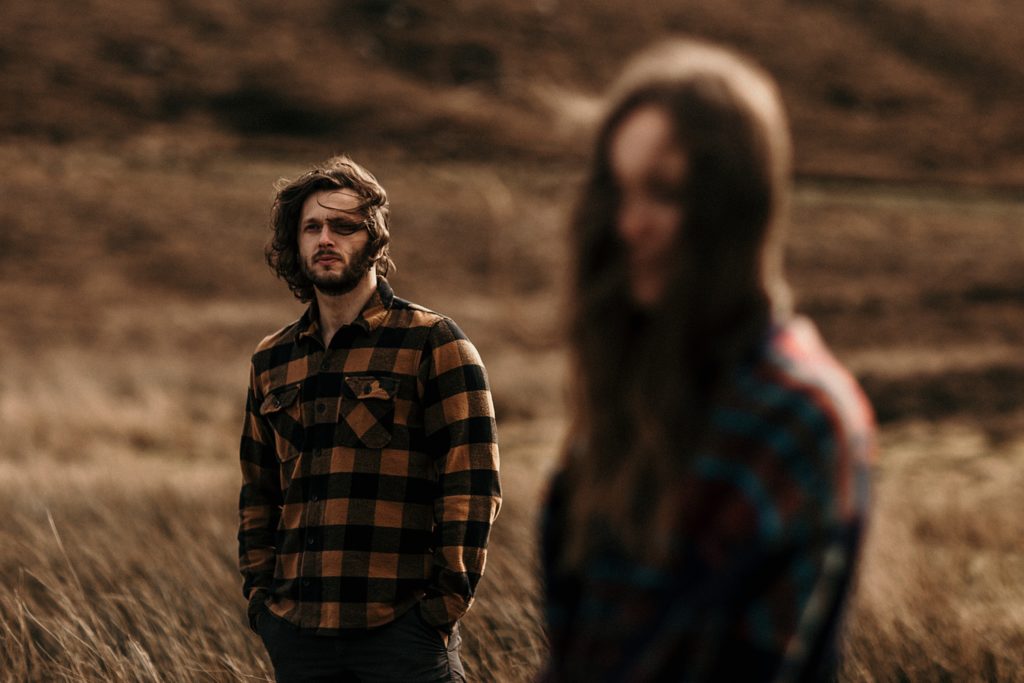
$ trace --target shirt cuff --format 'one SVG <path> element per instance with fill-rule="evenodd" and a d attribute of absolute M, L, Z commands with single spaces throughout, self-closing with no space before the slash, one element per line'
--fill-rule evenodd
<path fill-rule="evenodd" d="M 266 601 L 269 596 L 268 590 L 258 589 L 253 591 L 248 604 L 247 611 L 247 616 L 250 629 L 255 633 L 258 633 L 258 618 L 267 610 Z"/>

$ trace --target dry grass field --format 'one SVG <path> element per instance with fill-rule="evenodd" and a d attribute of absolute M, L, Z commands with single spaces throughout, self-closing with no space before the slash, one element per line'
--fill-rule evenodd
<path fill-rule="evenodd" d="M 0 477 L 0 573 L 8 589 L 0 597 L 0 680 L 136 681 L 263 680 L 268 666 L 256 639 L 245 632 L 234 557 L 235 452 L 248 354 L 261 335 L 300 311 L 260 262 L 261 225 L 273 180 L 300 167 L 292 160 L 231 157 L 132 157 L 132 150 L 6 146 L 0 152 L 9 169 L 3 194 L 18 199 L 2 262 L 3 334 Z M 900 188 L 802 184 L 797 192 L 789 262 L 802 305 L 865 383 L 884 422 L 876 512 L 848 637 L 846 680 L 1020 680 L 1024 667 L 1024 560 L 1019 499 L 1024 482 L 1024 415 L 1016 401 L 1023 386 L 1020 254 L 1024 203 L 1004 198 Z M 506 497 L 481 595 L 466 622 L 466 661 L 476 680 L 527 681 L 545 656 L 532 549 L 538 495 L 561 438 L 564 362 L 558 330 L 567 170 L 473 162 L 427 163 L 385 158 L 378 168 L 393 197 L 398 291 L 456 317 L 479 346 L 490 369 L 499 413 Z M 187 196 L 189 216 L 175 209 Z"/>
<path fill-rule="evenodd" d="M 1024 681 L 1024 245 L 1024 101 L 1021 18 L 1010 0 L 967 4 L 924 0 L 660 2 L 632 10 L 619 1 L 454 2 L 447 14 L 424 0 L 297 1 L 287 14 L 272 2 L 153 0 L 128 7 L 106 0 L 77 4 L 5 2 L 0 47 L 0 453 L 0 681 L 267 681 L 270 666 L 257 639 L 245 629 L 235 554 L 237 447 L 249 354 L 261 337 L 302 312 L 261 261 L 273 182 L 344 148 L 375 170 L 391 196 L 398 294 L 453 316 L 478 346 L 490 373 L 499 419 L 505 499 L 477 604 L 466 619 L 464 657 L 472 681 L 529 681 L 545 659 L 545 641 L 537 598 L 534 535 L 538 500 L 564 430 L 563 392 L 568 382 L 560 322 L 564 308 L 565 218 L 583 163 L 579 123 L 623 56 L 662 31 L 696 32 L 747 49 L 778 74 L 794 119 L 800 176 L 794 201 L 788 265 L 800 305 L 863 383 L 883 424 L 874 516 L 847 633 L 844 681 Z"/>

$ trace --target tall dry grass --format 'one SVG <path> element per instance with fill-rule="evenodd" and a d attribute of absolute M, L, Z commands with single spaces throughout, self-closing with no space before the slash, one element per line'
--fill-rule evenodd
<path fill-rule="evenodd" d="M 5 468 L 3 483 L 3 515 L 7 522 L 0 542 L 5 590 L 0 601 L 2 644 L 0 648 L 0 676 L 9 681 L 139 681 L 264 680 L 268 667 L 239 625 L 240 611 L 234 595 L 231 507 L 224 491 L 231 488 L 232 478 L 224 468 L 207 465 L 185 468 L 176 463 L 113 458 L 101 463 L 69 464 L 43 460 Z"/>
<path fill-rule="evenodd" d="M 968 426 L 922 423 L 889 429 L 884 435 L 883 459 L 879 468 L 873 520 L 849 621 L 844 681 L 1024 681 L 1024 552 L 1020 543 L 1024 530 L 1020 501 L 1024 485 L 1024 438 L 994 447 L 984 433 Z"/>
<path fill-rule="evenodd" d="M 27 457 L 5 457 L 0 470 L 0 573 L 7 588 L 0 596 L 0 681 L 226 681 L 265 680 L 270 669 L 256 637 L 246 631 L 234 555 L 236 467 L 230 453 L 192 457 L 161 450 L 132 452 L 104 427 L 90 437 L 111 447 L 107 456 L 98 449 L 62 459 L 56 451 Z M 872 526 L 849 625 L 844 680 L 1020 680 L 1024 666 L 1024 556 L 1019 545 L 1024 523 L 1019 514 L 1019 494 L 1024 486 L 1024 440 L 994 448 L 982 432 L 968 426 L 916 424 L 886 429 Z M 514 421 L 501 426 L 506 503 L 495 530 L 488 569 L 477 602 L 464 624 L 466 664 L 474 680 L 528 681 L 543 663 L 546 645 L 539 610 L 534 533 L 539 491 L 554 458 L 563 423 L 557 418 Z M 87 380 L 94 416 L 105 405 L 113 421 L 120 409 L 116 382 L 98 386 Z M 187 404 L 189 390 L 164 397 Z M 32 392 L 19 396 L 32 407 Z"/>
<path fill-rule="evenodd" d="M 176 384 L 150 374 L 149 379 L 168 386 L 137 398 L 137 405 L 124 401 L 117 364 L 95 360 L 83 370 L 55 363 L 36 380 L 41 386 L 50 383 L 60 396 L 60 412 L 67 420 L 67 439 L 41 441 L 39 451 L 6 450 L 0 465 L 0 513 L 6 522 L 0 532 L 0 574 L 7 589 L 0 596 L 0 681 L 233 681 L 268 680 L 269 664 L 256 637 L 247 630 L 235 559 L 235 504 L 240 480 L 230 447 L 216 453 L 186 450 L 197 441 L 227 446 L 224 426 L 198 423 L 174 409 L 156 409 L 171 404 L 185 411 L 197 400 L 188 376 Z M 550 465 L 562 424 L 555 418 L 503 425 L 505 501 L 478 603 L 464 622 L 465 666 L 475 680 L 529 681 L 543 661 L 545 644 L 539 613 L 535 551 L 532 542 L 539 480 Z M 26 421 L 46 414 L 54 402 L 30 383 L 24 390 L 6 388 L 5 408 L 18 402 L 21 411 L 4 411 L 4 433 L 35 427 L 41 435 L 61 431 L 60 419 Z M 211 403 L 234 396 L 236 387 L 225 384 Z M 65 451 L 76 441 L 90 442 L 88 450 Z M 109 381 L 99 381 L 88 373 L 107 370 Z M 126 434 L 112 428 L 123 418 Z"/>

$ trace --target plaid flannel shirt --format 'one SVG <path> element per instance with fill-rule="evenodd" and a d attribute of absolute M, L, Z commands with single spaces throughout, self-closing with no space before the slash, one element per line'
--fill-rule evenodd
<path fill-rule="evenodd" d="M 485 372 L 477 351 L 452 320 L 395 297 L 388 283 L 380 278 L 378 288 L 354 322 L 339 329 L 326 350 L 321 341 L 315 304 L 297 321 L 262 340 L 253 355 L 240 452 L 242 483 L 240 496 L 239 563 L 252 616 L 261 607 L 301 628 L 325 635 L 375 627 L 390 622 L 418 603 L 425 621 L 447 631 L 467 611 L 484 568 L 489 531 L 500 504 L 495 418 Z"/>
<path fill-rule="evenodd" d="M 875 431 L 871 409 L 856 383 L 827 351 L 811 322 L 800 318 L 773 329 L 750 362 L 734 370 L 730 390 L 712 407 L 710 433 L 703 449 L 691 456 L 688 474 L 670 484 L 683 495 L 684 504 L 673 559 L 664 566 L 647 566 L 612 548 L 592 555 L 582 567 L 567 569 L 558 558 L 563 539 L 577 530 L 567 528 L 568 481 L 563 471 L 553 478 L 541 524 L 552 662 L 543 681 L 776 681 L 825 679 L 834 667 L 837 630 L 857 558 L 869 504 L 869 463 L 874 459 Z"/>

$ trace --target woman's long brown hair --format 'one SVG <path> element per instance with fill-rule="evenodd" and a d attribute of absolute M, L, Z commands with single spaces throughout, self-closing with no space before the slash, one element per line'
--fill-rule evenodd
<path fill-rule="evenodd" d="M 633 61 L 613 89 L 610 106 L 597 133 L 591 168 L 571 223 L 571 236 L 575 259 L 570 337 L 574 363 L 573 426 L 566 460 L 571 534 L 563 558 L 575 565 L 599 545 L 611 543 L 640 558 L 654 562 L 665 557 L 678 522 L 684 470 L 705 435 L 710 405 L 722 391 L 727 373 L 764 332 L 770 318 L 788 312 L 788 290 L 782 277 L 781 217 L 788 192 L 791 153 L 789 135 L 780 100 L 772 80 L 757 67 L 723 49 L 691 41 L 677 41 L 656 47 Z M 677 243 L 674 273 L 662 300 L 653 311 L 639 312 L 630 299 L 623 249 L 614 231 L 619 193 L 609 165 L 609 144 L 622 122 L 638 107 L 659 106 L 670 116 L 676 139 L 689 160 L 689 180 L 679 190 L 686 217 Z"/>

